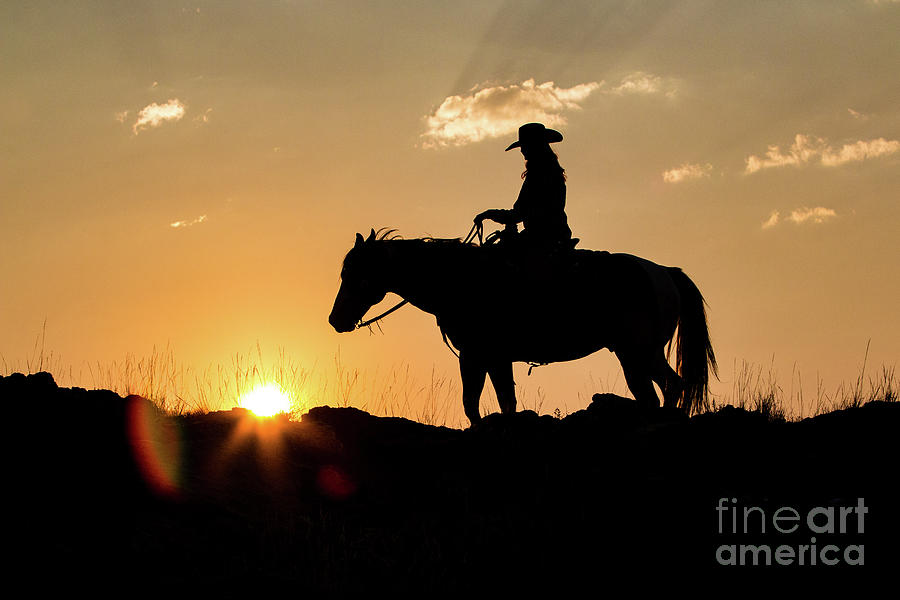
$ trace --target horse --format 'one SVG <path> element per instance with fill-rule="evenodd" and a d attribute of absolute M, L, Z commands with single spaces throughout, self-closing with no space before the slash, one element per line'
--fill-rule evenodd
<path fill-rule="evenodd" d="M 579 359 L 605 348 L 613 352 L 621 364 L 627 385 L 640 407 L 659 408 L 660 401 L 653 384 L 660 386 L 666 408 L 677 408 L 691 415 L 707 404 L 710 369 L 717 376 L 717 367 L 709 333 L 705 301 L 696 285 L 680 268 L 662 266 L 637 256 L 571 248 L 559 256 L 533 257 L 496 246 L 474 244 L 458 239 L 404 239 L 372 230 L 367 239 L 357 232 L 354 245 L 343 261 L 340 286 L 328 321 L 338 333 L 356 330 L 367 311 L 391 291 L 421 310 L 433 315 L 442 334 L 458 351 L 464 411 L 472 426 L 480 423 L 479 401 L 489 374 L 502 414 L 517 411 L 512 363 L 544 364 Z M 673 342 L 675 350 L 675 369 L 668 362 Z"/>

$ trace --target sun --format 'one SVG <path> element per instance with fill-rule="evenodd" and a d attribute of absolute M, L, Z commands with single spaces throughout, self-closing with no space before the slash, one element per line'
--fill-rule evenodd
<path fill-rule="evenodd" d="M 262 417 L 270 417 L 282 413 L 289 413 L 291 410 L 291 405 L 290 398 L 277 383 L 268 383 L 270 384 L 260 385 L 242 396 L 240 403 L 242 407 L 248 409 L 257 416 Z"/>

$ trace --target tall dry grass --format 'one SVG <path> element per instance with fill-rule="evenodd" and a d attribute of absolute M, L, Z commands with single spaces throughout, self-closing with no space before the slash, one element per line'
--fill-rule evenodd
<path fill-rule="evenodd" d="M 461 406 L 461 390 L 455 378 L 440 374 L 434 368 L 427 379 L 416 376 L 409 364 L 401 363 L 386 371 L 370 372 L 346 365 L 339 351 L 329 364 L 306 366 L 298 363 L 281 348 L 268 356 L 258 344 L 248 352 L 232 354 L 230 365 L 212 364 L 201 370 L 180 364 L 171 345 L 161 348 L 154 346 L 149 356 L 139 357 L 128 353 L 121 361 L 86 363 L 77 368 L 63 365 L 59 357 L 43 348 L 43 334 L 38 337 L 33 352 L 20 361 L 9 361 L 0 354 L 0 374 L 50 372 L 60 386 L 110 390 L 120 395 L 136 394 L 148 398 L 169 414 L 227 410 L 241 405 L 243 396 L 258 386 L 276 383 L 291 400 L 292 416 L 298 418 L 314 406 L 355 407 L 375 415 L 404 417 L 433 425 L 462 426 L 467 424 Z"/>
<path fill-rule="evenodd" d="M 241 405 L 243 396 L 258 386 L 275 383 L 290 397 L 293 417 L 298 418 L 314 406 L 355 407 L 378 416 L 404 417 L 428 424 L 462 428 L 469 424 L 462 411 L 461 389 L 456 372 L 451 376 L 432 370 L 427 378 L 418 377 L 408 363 L 400 363 L 386 370 L 366 371 L 346 365 L 338 351 L 329 365 L 300 365 L 280 347 L 273 355 L 266 355 L 259 344 L 246 353 L 234 353 L 229 365 L 213 364 L 200 371 L 179 363 L 171 346 L 155 348 L 147 358 L 128 354 L 121 360 L 106 364 L 83 364 L 77 371 L 71 366 L 64 366 L 58 356 L 45 348 L 46 322 L 30 354 L 20 361 L 10 363 L 0 354 L 1 373 L 50 371 L 60 386 L 111 390 L 121 395 L 138 394 L 151 400 L 169 414 L 226 410 Z M 705 410 L 712 411 L 730 405 L 761 413 L 771 420 L 796 420 L 877 400 L 896 401 L 900 395 L 900 384 L 892 365 L 871 373 L 867 369 L 868 345 L 858 377 L 852 385 L 842 383 L 829 393 L 817 374 L 815 397 L 805 397 L 801 374 L 795 365 L 787 389 L 779 381 L 774 362 L 766 367 L 745 362 L 734 364 L 731 391 L 711 399 Z M 547 400 L 544 390 L 528 391 L 520 388 L 519 408 L 542 413 Z M 489 385 L 481 401 L 483 413 L 500 410 Z M 612 391 L 589 374 L 592 389 L 597 392 Z M 551 414 L 560 418 L 569 412 L 556 408 Z"/>
<path fill-rule="evenodd" d="M 820 375 L 816 377 L 815 395 L 811 398 L 805 395 L 800 371 L 795 364 L 792 371 L 791 381 L 787 389 L 779 382 L 774 363 L 765 368 L 745 362 L 735 366 L 731 392 L 712 400 L 706 410 L 716 410 L 729 405 L 761 413 L 771 420 L 795 421 L 833 411 L 860 406 L 873 401 L 897 402 L 900 391 L 900 379 L 896 379 L 894 366 L 883 365 L 875 372 L 867 372 L 868 346 L 858 376 L 851 386 L 842 382 L 830 392 L 826 388 Z"/>

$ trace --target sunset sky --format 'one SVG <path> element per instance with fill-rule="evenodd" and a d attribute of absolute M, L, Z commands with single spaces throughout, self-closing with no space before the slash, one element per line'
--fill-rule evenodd
<path fill-rule="evenodd" d="M 862 0 L 791 2 L 472 1 L 436 2 L 169 2 L 5 2 L 0 9 L 0 273 L 0 369 L 15 370 L 31 355 L 46 319 L 46 346 L 64 366 L 108 363 L 170 345 L 180 363 L 202 369 L 259 346 L 272 356 L 279 347 L 299 363 L 328 371 L 338 351 L 345 365 L 372 373 L 407 367 L 424 383 L 433 372 L 458 380 L 456 359 L 443 344 L 433 317 L 409 307 L 384 320 L 383 333 L 336 334 L 327 323 L 344 255 L 358 233 L 389 226 L 405 237 L 465 235 L 476 212 L 512 206 L 521 184 L 522 156 L 505 150 L 522 123 L 537 120 L 561 131 L 566 140 L 554 146 L 568 175 L 568 218 L 581 247 L 631 253 L 687 271 L 707 298 L 712 339 L 723 371 L 712 392 L 730 393 L 737 364 L 773 365 L 786 392 L 801 378 L 807 396 L 855 381 L 871 339 L 867 368 L 873 372 L 900 359 L 898 239 L 900 223 L 900 2 Z M 541 389 L 542 411 L 583 409 L 594 390 L 626 392 L 617 361 L 606 350 L 581 361 L 516 372 L 520 401 L 531 408 Z"/>

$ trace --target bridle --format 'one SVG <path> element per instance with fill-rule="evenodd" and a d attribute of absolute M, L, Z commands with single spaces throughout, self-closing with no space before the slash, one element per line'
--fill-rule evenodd
<path fill-rule="evenodd" d="M 393 307 L 383 312 L 377 316 L 367 320 L 361 320 L 356 325 L 356 329 L 364 328 L 376 323 L 407 304 L 409 301 L 404 299 Z M 473 242 L 477 237 L 479 245 L 483 245 L 483 222 L 475 222 L 469 232 L 463 240 L 463 244 L 468 244 Z"/>
<path fill-rule="evenodd" d="M 356 329 L 367 327 L 373 324 L 397 310 L 404 306 L 409 301 L 404 299 L 396 305 L 373 318 L 360 322 L 356 324 Z"/>

